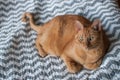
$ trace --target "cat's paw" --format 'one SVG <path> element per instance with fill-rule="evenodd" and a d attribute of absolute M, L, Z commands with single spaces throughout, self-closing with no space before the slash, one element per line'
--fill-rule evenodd
<path fill-rule="evenodd" d="M 38 52 L 41 58 L 42 56 L 43 58 L 47 56 L 48 54 L 44 52 L 41 48 L 36 47 L 38 50 Z"/>
<path fill-rule="evenodd" d="M 71 62 L 69 66 L 68 67 L 68 71 L 71 73 L 75 73 L 80 71 L 83 67 L 82 65 L 75 62 Z"/>
<path fill-rule="evenodd" d="M 39 55 L 42 57 L 46 57 L 48 55 L 45 53 L 39 52 Z"/>
<path fill-rule="evenodd" d="M 96 69 L 97 68 L 101 65 L 102 61 L 103 60 L 100 60 L 95 63 L 93 63 L 85 64 L 84 67 L 90 70 Z"/>

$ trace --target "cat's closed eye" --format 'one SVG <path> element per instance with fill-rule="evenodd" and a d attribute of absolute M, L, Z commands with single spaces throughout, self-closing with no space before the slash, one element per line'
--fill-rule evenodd
<path fill-rule="evenodd" d="M 91 36 L 87 39 L 90 41 L 91 41 L 95 38 L 92 36 Z"/>

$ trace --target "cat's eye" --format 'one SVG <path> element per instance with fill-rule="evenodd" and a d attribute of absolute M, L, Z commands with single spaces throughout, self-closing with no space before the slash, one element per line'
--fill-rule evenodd
<path fill-rule="evenodd" d="M 94 37 L 93 36 L 89 37 L 88 41 L 89 40 L 90 41 L 94 39 Z"/>
<path fill-rule="evenodd" d="M 83 41 L 83 37 L 81 35 L 79 38 L 80 41 Z"/>

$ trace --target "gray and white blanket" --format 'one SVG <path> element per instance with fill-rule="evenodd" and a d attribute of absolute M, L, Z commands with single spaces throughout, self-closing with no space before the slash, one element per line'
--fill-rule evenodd
<path fill-rule="evenodd" d="M 0 80 L 120 80 L 120 10 L 117 5 L 116 6 L 115 0 L 0 0 Z M 29 24 L 28 24 L 21 22 L 21 17 L 24 12 L 31 12 L 35 14 L 35 20 L 36 24 L 42 24 L 48 21 L 54 17 L 58 15 L 70 14 L 74 14 L 81 15 L 87 18 L 91 21 L 92 21 L 97 18 L 101 20 L 103 27 L 111 42 L 111 45 L 108 51 L 106 56 L 105 56 L 101 66 L 98 69 L 90 71 L 85 69 L 75 74 L 72 74 L 67 71 L 65 65 L 61 59 L 57 57 L 48 56 L 44 58 L 41 58 L 38 53 L 38 52 L 35 47 L 36 32 L 30 28 Z"/>

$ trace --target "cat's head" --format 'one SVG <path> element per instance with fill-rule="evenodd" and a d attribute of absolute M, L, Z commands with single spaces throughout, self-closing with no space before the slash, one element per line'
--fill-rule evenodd
<path fill-rule="evenodd" d="M 98 46 L 99 46 L 99 43 L 100 45 L 102 38 L 101 37 L 102 33 L 101 35 L 102 31 L 102 29 L 100 20 L 97 19 L 92 22 L 94 23 L 90 23 L 92 24 L 86 26 L 81 23 L 82 22 L 76 21 L 75 24 L 77 31 L 77 33 L 75 37 L 75 39 L 78 45 L 79 44 L 82 48 L 86 49 L 90 50 L 88 49 L 93 49 Z"/>

